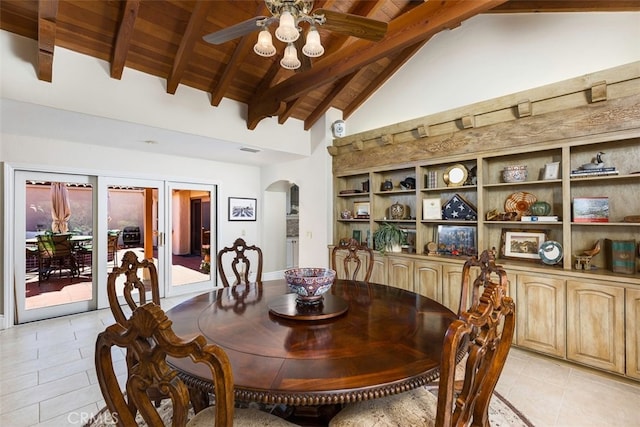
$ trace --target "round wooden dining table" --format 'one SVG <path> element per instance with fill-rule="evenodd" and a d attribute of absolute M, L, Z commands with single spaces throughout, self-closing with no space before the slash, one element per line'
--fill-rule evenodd
<path fill-rule="evenodd" d="M 304 309 L 295 303 L 295 294 L 290 294 L 286 283 L 284 279 L 218 289 L 192 298 L 168 310 L 167 314 L 177 335 L 186 339 L 202 333 L 209 343 L 222 347 L 228 355 L 233 370 L 235 397 L 239 401 L 298 406 L 335 404 L 365 400 L 398 393 L 424 385 L 438 377 L 445 331 L 457 315 L 438 302 L 406 290 L 379 284 L 341 280 L 336 280 L 320 308 Z M 188 386 L 213 393 L 213 386 L 207 369 L 186 359 L 168 359 Z"/>

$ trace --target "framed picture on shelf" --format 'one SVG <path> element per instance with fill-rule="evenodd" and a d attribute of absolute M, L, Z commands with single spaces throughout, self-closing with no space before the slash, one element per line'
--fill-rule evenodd
<path fill-rule="evenodd" d="M 573 199 L 573 221 L 582 223 L 589 222 L 608 222 L 609 218 L 609 201 L 608 197 L 587 197 L 579 198 L 577 197 Z"/>
<path fill-rule="evenodd" d="M 356 240 L 358 243 L 362 243 L 362 239 L 361 230 L 353 230 L 352 233 L 352 238 Z"/>
<path fill-rule="evenodd" d="M 560 162 L 551 162 L 553 163 L 549 163 L 545 164 L 545 166 L 543 174 L 543 178 L 544 180 L 548 180 L 559 179 L 560 175 Z"/>
<path fill-rule="evenodd" d="M 256 221 L 256 205 L 257 199 L 253 198 L 244 198 L 228 197 L 228 221 Z"/>
<path fill-rule="evenodd" d="M 468 256 L 477 254 L 476 242 L 477 240 L 477 233 L 476 226 L 442 225 L 438 225 L 436 238 L 437 246 L 437 253 L 441 255 L 461 255 Z"/>
<path fill-rule="evenodd" d="M 354 214 L 355 218 L 369 218 L 370 212 L 370 202 L 354 202 Z"/>
<path fill-rule="evenodd" d="M 547 231 L 543 230 L 527 230 L 503 229 L 501 240 L 501 257 L 506 258 L 526 260 L 540 260 L 539 251 L 540 247 L 547 239 Z"/>

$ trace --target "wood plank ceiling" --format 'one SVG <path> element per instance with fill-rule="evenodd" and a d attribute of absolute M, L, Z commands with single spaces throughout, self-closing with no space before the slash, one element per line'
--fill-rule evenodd
<path fill-rule="evenodd" d="M 217 45 L 204 42 L 202 36 L 260 15 L 270 16 L 263 0 L 228 1 L 187 0 L 1 0 L 0 5 L 0 28 L 38 41 L 38 79 L 50 82 L 56 77 L 52 75 L 55 47 L 58 46 L 110 62 L 111 78 L 122 79 L 125 66 L 166 80 L 166 92 L 174 94 L 182 84 L 208 93 L 213 107 L 228 98 L 248 105 L 247 127 L 253 130 L 264 117 L 278 116 L 279 124 L 290 118 L 302 120 L 307 130 L 331 107 L 341 110 L 346 119 L 432 37 L 439 32 L 457 27 L 465 20 L 481 13 L 579 12 L 600 11 L 640 11 L 638 0 L 538 0 L 431 0 L 427 1 L 393 0 L 366 1 L 324 0 L 315 1 L 314 9 L 321 8 L 359 15 L 389 23 L 385 38 L 376 42 L 345 36 L 319 28 L 325 55 L 312 60 L 311 68 L 297 72 L 284 69 L 278 64 L 285 45 L 273 38 L 279 54 L 268 59 L 253 53 L 257 32 Z"/>

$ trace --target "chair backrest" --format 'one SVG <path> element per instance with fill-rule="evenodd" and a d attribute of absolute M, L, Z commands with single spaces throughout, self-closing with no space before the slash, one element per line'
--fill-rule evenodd
<path fill-rule="evenodd" d="M 347 245 L 343 245 L 335 246 L 332 251 L 332 269 L 336 270 L 337 274 L 340 270 L 337 265 L 339 253 L 344 253 L 343 266 L 344 277 L 339 277 L 351 280 L 357 280 L 360 269 L 364 266 L 364 272 L 363 281 L 369 281 L 373 270 L 374 252 L 370 247 L 361 244 L 355 239 L 350 239 Z"/>
<path fill-rule="evenodd" d="M 116 289 L 119 276 L 124 275 L 125 279 L 123 285 L 123 297 L 132 313 L 137 307 L 147 303 L 145 282 L 141 278 L 145 269 L 148 273 L 148 283 L 151 293 L 151 300 L 156 304 L 160 305 L 160 298 L 157 269 L 153 261 L 145 259 L 140 262 L 133 251 L 127 251 L 123 256 L 120 267 L 114 267 L 111 273 L 109 273 L 107 283 L 107 291 L 110 308 L 116 321 L 121 324 L 126 324 L 127 318 L 119 302 Z M 137 290 L 137 301 L 135 296 Z"/>
<path fill-rule="evenodd" d="M 481 277 L 484 277 L 482 294 L 472 301 L 471 307 L 460 314 L 458 319 L 451 324 L 445 335 L 443 351 L 437 413 L 435 425 L 442 426 L 482 425 L 488 426 L 488 410 L 491 397 L 503 368 L 513 337 L 515 322 L 515 305 L 512 299 L 506 295 L 507 283 L 506 273 L 501 267 L 496 265 L 492 255 L 483 253 L 480 258 Z M 464 379 L 461 392 L 456 390 L 456 364 L 461 349 L 466 349 L 467 357 L 464 368 Z M 492 277 L 492 273 L 498 278 L 496 282 Z"/>
<path fill-rule="evenodd" d="M 251 269 L 252 261 L 256 264 L 255 277 L 255 282 L 261 282 L 263 258 L 261 249 L 254 245 L 248 246 L 242 237 L 235 240 L 232 246 L 221 249 L 217 255 L 217 267 L 220 278 L 225 288 L 230 286 L 225 267 L 225 262 L 229 257 L 233 257 L 230 264 L 231 270 L 235 278 L 235 283 L 249 283 L 249 275 L 254 273 Z"/>
<path fill-rule="evenodd" d="M 460 302 L 459 303 L 458 314 L 461 314 L 473 305 L 477 303 L 486 282 L 491 280 L 491 274 L 499 274 L 494 270 L 495 262 L 495 255 L 494 251 L 488 250 L 484 250 L 479 256 L 475 256 L 468 258 L 463 267 L 462 273 L 461 284 Z M 478 271 L 478 274 L 472 282 L 471 276 L 473 271 Z"/>
<path fill-rule="evenodd" d="M 98 381 L 107 407 L 115 417 L 119 426 L 136 426 L 135 415 L 138 411 L 149 426 L 160 426 L 164 425 L 155 405 L 147 392 L 150 388 L 162 390 L 172 401 L 173 413 L 173 426 L 185 426 L 190 402 L 188 388 L 178 376 L 176 371 L 166 362 L 166 357 L 184 358 L 188 357 L 196 363 L 202 363 L 209 368 L 214 383 L 215 401 L 215 420 L 211 425 L 230 427 L 233 423 L 234 407 L 233 376 L 227 354 L 219 346 L 207 344 L 206 339 L 201 335 L 189 340 L 183 340 L 172 331 L 172 323 L 160 307 L 152 302 L 136 308 L 125 325 L 117 323 L 108 327 L 98 335 L 95 350 L 95 363 Z M 112 350 L 113 346 L 123 348 L 138 362 L 129 368 L 126 380 L 126 398 L 120 387 L 113 365 Z"/>
<path fill-rule="evenodd" d="M 43 258 L 62 258 L 71 256 L 73 247 L 70 234 L 43 234 L 37 236 L 37 241 L 39 256 Z"/>

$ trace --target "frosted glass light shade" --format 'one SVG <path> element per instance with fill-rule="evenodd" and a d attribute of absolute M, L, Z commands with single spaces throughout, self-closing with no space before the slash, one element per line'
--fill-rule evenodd
<path fill-rule="evenodd" d="M 307 33 L 306 44 L 303 46 L 302 51 L 306 56 L 311 57 L 318 57 L 324 54 L 324 48 L 321 44 L 320 37 L 319 33 L 315 27 L 311 27 Z"/>
<path fill-rule="evenodd" d="M 290 69 L 296 69 L 300 67 L 301 63 L 297 55 L 297 50 L 293 44 L 289 43 L 285 50 L 284 55 L 281 61 L 280 60 L 280 64 L 283 68 Z"/>
<path fill-rule="evenodd" d="M 276 49 L 273 45 L 272 41 L 272 37 L 269 31 L 265 28 L 259 32 L 258 39 L 257 43 L 254 46 L 254 52 L 261 56 L 265 57 L 269 57 L 275 55 Z"/>
<path fill-rule="evenodd" d="M 296 27 L 293 15 L 289 11 L 285 11 L 281 13 L 279 25 L 275 32 L 276 38 L 284 42 L 288 43 L 296 41 L 299 37 L 299 32 Z"/>

